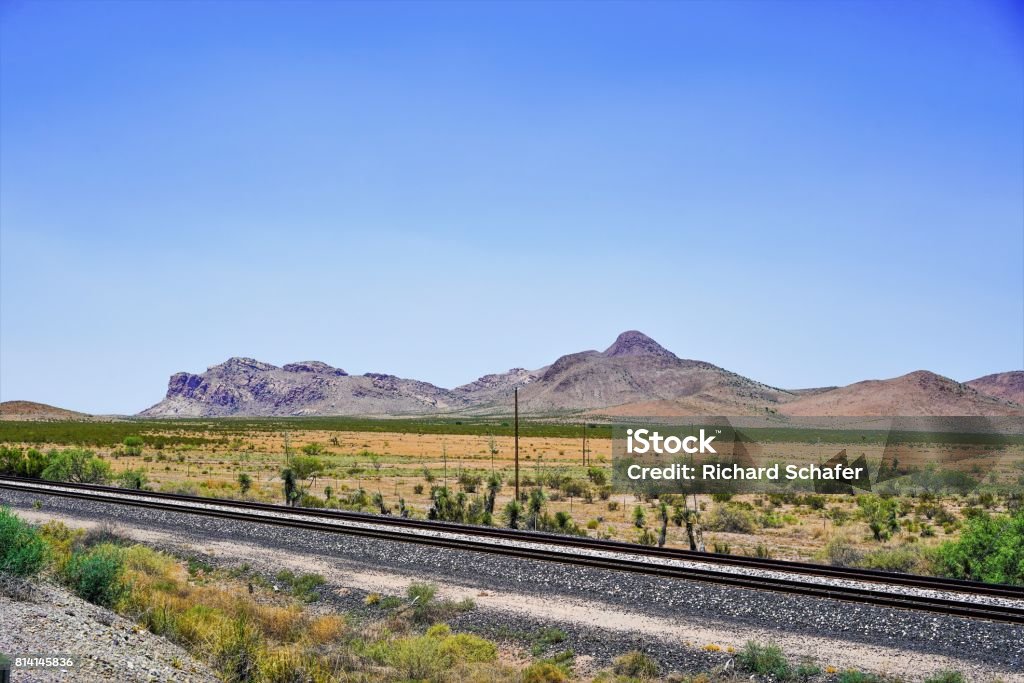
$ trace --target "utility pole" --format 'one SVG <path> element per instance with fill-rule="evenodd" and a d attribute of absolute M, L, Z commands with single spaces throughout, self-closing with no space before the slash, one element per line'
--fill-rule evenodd
<path fill-rule="evenodd" d="M 520 499 L 519 476 L 519 425 L 518 402 L 518 386 L 514 390 L 514 449 L 515 471 L 515 499 L 517 503 Z"/>
<path fill-rule="evenodd" d="M 583 426 L 583 443 L 582 450 L 583 462 L 583 466 L 586 467 L 587 465 L 587 431 L 586 433 L 587 425 L 585 420 Z"/>

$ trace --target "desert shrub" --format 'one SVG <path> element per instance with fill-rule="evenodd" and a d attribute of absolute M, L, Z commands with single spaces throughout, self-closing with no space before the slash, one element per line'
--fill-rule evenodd
<path fill-rule="evenodd" d="M 590 493 L 590 487 L 585 484 L 585 483 L 573 478 L 566 478 L 561 485 L 561 492 L 567 496 L 574 497 L 584 497 Z"/>
<path fill-rule="evenodd" d="M 993 583 L 1024 585 L 1024 511 L 1018 511 L 1014 516 L 983 513 L 967 519 L 959 539 L 944 543 L 938 548 L 935 559 L 937 572 L 942 575 L 957 578 L 977 580 Z"/>
<path fill-rule="evenodd" d="M 468 472 L 463 472 L 458 476 L 458 481 L 465 491 L 469 493 L 475 493 L 483 481 L 483 476 L 476 474 L 472 474 Z"/>
<path fill-rule="evenodd" d="M 58 574 L 62 572 L 73 551 L 74 547 L 79 543 L 85 533 L 80 530 L 74 530 L 68 527 L 64 523 L 57 521 L 50 521 L 39 527 L 39 533 L 46 545 L 49 562 Z"/>
<path fill-rule="evenodd" d="M 317 496 L 307 493 L 301 493 L 297 499 L 295 504 L 297 507 L 301 507 L 319 509 L 326 508 L 326 501 Z"/>
<path fill-rule="evenodd" d="M 595 485 L 602 488 L 607 482 L 607 475 L 603 469 L 596 467 L 590 467 L 587 472 L 588 479 Z"/>
<path fill-rule="evenodd" d="M 520 502 L 512 500 L 508 502 L 504 508 L 502 516 L 507 526 L 512 529 L 518 529 L 523 515 L 523 508 Z"/>
<path fill-rule="evenodd" d="M 566 640 L 567 636 L 565 632 L 558 628 L 544 628 L 533 635 L 532 639 L 531 654 L 536 658 L 545 652 L 551 645 L 560 643 Z"/>
<path fill-rule="evenodd" d="M 658 675 L 659 669 L 657 663 L 647 655 L 639 651 L 634 650 L 619 657 L 613 662 L 613 671 L 616 675 L 643 680 L 654 678 Z"/>
<path fill-rule="evenodd" d="M 212 662 L 224 683 L 245 683 L 254 679 L 258 671 L 259 663 L 263 649 L 262 636 L 257 626 L 251 622 L 249 618 L 243 616 L 229 621 L 226 627 L 214 632 L 215 636 L 210 644 Z"/>
<path fill-rule="evenodd" d="M 415 620 L 420 621 L 428 621 L 431 613 L 431 604 L 436 595 L 437 589 L 435 585 L 424 583 L 411 583 L 407 590 L 407 596 L 413 604 L 413 615 Z"/>
<path fill-rule="evenodd" d="M 965 683 L 965 677 L 960 672 L 954 671 L 942 671 L 926 679 L 924 683 Z"/>
<path fill-rule="evenodd" d="M 813 510 L 824 510 L 826 503 L 826 499 L 824 495 L 816 494 L 808 494 L 801 497 L 800 502 L 801 505 L 805 505 L 809 507 Z"/>
<path fill-rule="evenodd" d="M 569 674 L 565 668 L 549 661 L 540 661 L 532 664 L 522 671 L 522 679 L 523 683 L 568 683 L 570 680 Z"/>
<path fill-rule="evenodd" d="M 148 480 L 144 469 L 126 469 L 117 476 L 118 487 L 129 489 L 140 490 L 146 487 Z"/>
<path fill-rule="evenodd" d="M 753 513 L 735 505 L 727 504 L 716 504 L 712 510 L 704 517 L 703 522 L 706 529 L 714 531 L 750 534 L 755 532 L 757 528 L 756 518 Z"/>
<path fill-rule="evenodd" d="M 867 523 L 876 541 L 886 541 L 899 530 L 900 526 L 897 516 L 899 511 L 899 504 L 897 500 L 890 498 L 883 498 L 875 496 L 858 496 L 857 503 L 861 510 L 861 514 Z"/>
<path fill-rule="evenodd" d="M 875 675 L 854 670 L 848 670 L 841 673 L 840 674 L 838 679 L 839 683 L 884 683 L 883 679 Z"/>
<path fill-rule="evenodd" d="M 33 478 L 40 478 L 49 461 L 49 456 L 35 449 L 29 449 L 25 453 L 19 448 L 0 446 L 0 474 L 10 475 Z"/>
<path fill-rule="evenodd" d="M 439 653 L 455 662 L 474 663 L 483 663 L 496 661 L 497 655 L 497 649 L 494 643 L 472 634 L 461 633 L 444 637 L 440 644 Z"/>
<path fill-rule="evenodd" d="M 798 664 L 793 672 L 793 677 L 800 681 L 806 681 L 812 677 L 819 675 L 822 671 L 821 667 L 812 660 L 806 660 Z"/>
<path fill-rule="evenodd" d="M 310 456 L 316 456 L 322 454 L 324 449 L 322 444 L 316 442 L 312 442 L 304 445 L 301 450 L 305 455 Z"/>
<path fill-rule="evenodd" d="M 100 545 L 129 545 L 131 541 L 123 532 L 108 521 L 105 521 L 100 524 L 89 529 L 82 533 L 78 541 L 78 546 L 85 548 L 89 548 Z"/>
<path fill-rule="evenodd" d="M 123 560 L 118 548 L 108 544 L 102 544 L 87 550 L 73 552 L 62 573 L 62 581 L 80 597 L 90 602 L 108 607 L 112 606 L 125 594 L 127 587 L 123 579 Z"/>
<path fill-rule="evenodd" d="M 414 494 L 419 495 L 421 495 L 424 491 L 424 486 L 421 484 L 416 484 L 413 488 Z"/>
<path fill-rule="evenodd" d="M 20 576 L 29 576 L 35 574 L 44 566 L 46 559 L 46 545 L 39 532 L 19 518 L 6 508 L 0 508 L 0 571 Z"/>
<path fill-rule="evenodd" d="M 919 545 L 906 544 L 895 548 L 884 548 L 865 553 L 857 565 L 866 568 L 894 572 L 922 574 L 930 573 L 930 560 L 925 550 Z"/>
<path fill-rule="evenodd" d="M 658 544 L 658 536 L 651 530 L 647 528 L 643 528 L 638 531 L 637 538 L 637 543 L 646 546 L 654 546 Z"/>
<path fill-rule="evenodd" d="M 712 494 L 712 500 L 717 503 L 725 503 L 731 501 L 733 494 L 730 492 L 717 492 Z"/>
<path fill-rule="evenodd" d="M 42 474 L 42 478 L 53 481 L 63 481 L 92 484 L 103 484 L 109 481 L 111 477 L 111 469 L 109 463 L 95 456 L 93 452 L 86 450 L 73 448 L 60 451 L 51 451 L 48 456 L 48 463 Z"/>
<path fill-rule="evenodd" d="M 792 674 L 791 666 L 778 646 L 772 644 L 764 645 L 749 640 L 743 649 L 738 653 L 736 658 L 738 666 L 749 672 L 764 675 L 771 675 L 782 680 L 790 678 Z"/>
<path fill-rule="evenodd" d="M 144 443 L 144 440 L 138 436 L 126 436 L 123 440 L 124 451 L 126 455 L 133 456 L 141 456 Z"/>
<path fill-rule="evenodd" d="M 441 643 L 439 639 L 427 636 L 400 638 L 390 644 L 383 653 L 384 662 L 395 668 L 404 679 L 413 680 L 436 680 L 442 678 L 443 674 L 450 668 L 452 663 L 450 658 L 441 652 Z"/>
<path fill-rule="evenodd" d="M 321 574 L 309 573 L 297 575 L 289 569 L 283 569 L 276 574 L 275 579 L 286 587 L 293 596 L 305 602 L 314 602 L 320 598 L 318 589 L 326 584 L 326 580 Z"/>
<path fill-rule="evenodd" d="M 823 550 L 823 558 L 829 565 L 840 567 L 853 567 L 858 566 L 862 558 L 862 553 L 855 548 L 848 538 L 838 535 L 830 539 L 826 544 Z"/>
<path fill-rule="evenodd" d="M 245 473 L 240 473 L 237 477 L 237 481 L 240 491 L 243 495 L 247 494 L 251 487 L 253 482 L 251 476 Z"/>

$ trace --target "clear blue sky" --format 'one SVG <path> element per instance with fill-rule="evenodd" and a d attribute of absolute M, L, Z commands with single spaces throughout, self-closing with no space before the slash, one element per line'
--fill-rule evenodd
<path fill-rule="evenodd" d="M 0 9 L 0 400 L 31 399 L 92 412 L 135 412 L 159 400 L 173 371 L 198 371 L 238 354 L 277 363 L 317 358 L 356 373 L 382 371 L 450 386 L 514 366 L 540 367 L 566 352 L 607 346 L 622 329 L 640 328 L 682 357 L 703 359 L 774 385 L 804 387 L 890 377 L 924 367 L 960 380 L 1024 366 L 1024 15 L 1009 2 L 436 3 L 11 2 Z"/>

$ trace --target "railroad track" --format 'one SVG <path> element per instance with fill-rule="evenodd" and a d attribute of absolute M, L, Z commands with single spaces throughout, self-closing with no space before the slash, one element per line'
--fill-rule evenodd
<path fill-rule="evenodd" d="M 90 501 L 332 533 L 337 533 L 534 560 L 767 591 L 1016 624 L 1024 624 L 1024 589 L 1012 586 L 815 565 L 808 563 L 708 554 L 679 549 L 645 547 L 621 542 L 366 514 L 345 511 L 287 507 L 261 503 L 15 478 L 0 477 L 0 489 L 81 499 Z M 1004 601 L 1021 601 L 1014 605 Z"/>

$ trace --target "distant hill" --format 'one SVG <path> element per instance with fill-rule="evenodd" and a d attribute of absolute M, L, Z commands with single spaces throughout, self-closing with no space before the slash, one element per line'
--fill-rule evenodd
<path fill-rule="evenodd" d="M 31 421 L 87 420 L 94 416 L 83 413 L 60 408 L 46 404 L 29 401 L 14 400 L 0 403 L 0 420 L 7 420 L 18 421 L 22 420 Z"/>
<path fill-rule="evenodd" d="M 984 394 L 969 386 L 931 372 L 921 370 L 892 379 L 864 381 L 826 391 L 807 394 L 780 407 L 780 413 L 792 416 L 863 416 L 886 415 L 913 416 L 1002 416 L 1022 414 L 1021 407 Z"/>
<path fill-rule="evenodd" d="M 488 375 L 450 390 L 425 382 L 375 372 L 356 376 L 317 360 L 277 366 L 248 358 L 232 358 L 199 374 L 181 372 L 171 376 L 165 398 L 140 414 L 151 417 L 349 415 L 376 416 L 449 414 L 466 415 L 506 414 L 511 411 L 513 390 L 519 387 L 520 411 L 525 415 L 662 416 L 718 415 L 733 416 L 774 414 L 800 416 L 953 415 L 1021 415 L 1022 407 L 926 370 L 887 380 L 872 380 L 841 387 L 789 390 L 773 387 L 701 360 L 682 359 L 640 331 L 624 331 L 605 351 L 588 350 L 568 354 L 537 370 L 517 369 Z M 990 384 L 1002 388 L 1006 383 L 1001 380 Z"/>
<path fill-rule="evenodd" d="M 1024 370 L 991 374 L 965 383 L 983 394 L 1024 405 Z"/>

